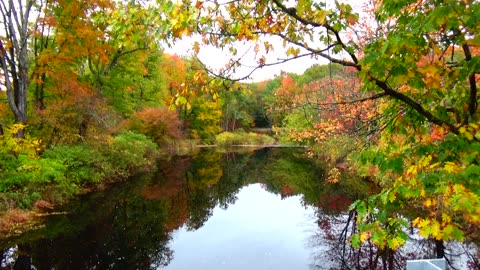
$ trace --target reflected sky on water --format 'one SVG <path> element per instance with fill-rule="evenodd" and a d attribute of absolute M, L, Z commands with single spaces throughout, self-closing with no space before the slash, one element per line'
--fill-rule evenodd
<path fill-rule="evenodd" d="M 193 265 L 199 269 L 234 269 L 309 269 L 308 264 L 310 254 L 306 242 L 309 235 L 314 225 L 314 209 L 302 206 L 300 196 L 294 196 L 282 199 L 279 195 L 270 193 L 263 188 L 261 184 L 251 184 L 241 189 L 237 196 L 237 201 L 226 210 L 216 207 L 211 218 L 199 229 L 195 231 L 189 231 L 184 227 L 174 232 L 170 247 L 174 253 L 174 258 L 166 268 L 161 268 L 174 270 L 190 269 Z"/>

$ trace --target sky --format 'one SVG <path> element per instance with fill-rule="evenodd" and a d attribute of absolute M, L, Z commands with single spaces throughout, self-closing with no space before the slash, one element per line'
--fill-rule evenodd
<path fill-rule="evenodd" d="M 282 71 L 287 72 L 291 72 L 299 74 L 303 73 L 306 69 L 314 64 L 326 64 L 329 62 L 324 59 L 314 59 L 307 57 L 291 60 L 286 63 L 273 66 L 269 66 L 258 69 L 251 75 L 249 81 L 256 82 L 274 78 L 275 75 L 279 75 Z M 199 59 L 208 67 L 214 70 L 217 70 L 225 66 L 228 62 L 230 58 L 228 53 L 212 46 L 202 46 L 198 55 Z M 242 57 L 243 67 L 237 69 L 234 78 L 240 78 L 248 75 L 256 64 L 255 53 L 253 52 L 254 43 L 250 44 L 242 43 L 236 46 L 239 55 L 246 54 Z M 194 39 L 187 38 L 176 43 L 174 47 L 170 48 L 166 48 L 165 52 L 171 54 L 176 54 L 182 56 L 189 56 L 193 54 L 193 45 Z M 267 63 L 272 62 L 278 59 L 285 59 L 286 55 L 281 45 L 281 41 L 273 41 L 276 45 L 277 50 L 266 55 L 267 59 Z"/>
<path fill-rule="evenodd" d="M 284 72 L 302 74 L 308 68 L 315 64 L 328 64 L 327 60 L 322 58 L 314 59 L 307 57 L 292 60 L 285 63 L 273 66 L 264 67 L 255 71 L 246 82 L 257 82 L 272 79 L 283 71 Z M 209 46 L 202 45 L 198 55 L 199 59 L 208 67 L 212 70 L 217 70 L 225 66 L 230 58 L 228 52 Z M 236 70 L 232 79 L 244 77 L 249 74 L 256 65 L 256 60 L 254 50 L 254 43 L 240 43 L 235 47 L 238 51 L 237 55 L 241 55 L 245 54 L 242 61 L 245 66 Z M 193 49 L 193 42 L 200 39 L 193 37 L 188 37 L 178 41 L 171 48 L 165 48 L 165 52 L 171 54 L 176 54 L 180 56 L 189 56 L 194 54 Z M 282 46 L 282 40 L 279 38 L 271 38 L 267 40 L 274 45 L 276 50 L 267 54 L 267 63 L 269 63 L 286 58 L 285 50 Z M 361 13 L 361 7 L 366 0 L 349 0 L 344 2 L 349 2 L 357 13 Z M 327 0 L 327 6 L 333 5 L 333 0 L 329 4 Z"/>

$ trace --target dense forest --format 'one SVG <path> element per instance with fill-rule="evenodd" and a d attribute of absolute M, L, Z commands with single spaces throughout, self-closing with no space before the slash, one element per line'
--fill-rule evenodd
<path fill-rule="evenodd" d="M 0 5 L 0 101 L 0 209 L 3 213 L 1 227 L 15 221 L 11 209 L 33 209 L 50 208 L 80 193 L 104 188 L 135 173 L 154 169 L 157 158 L 193 151 L 199 145 L 240 145 L 289 144 L 310 146 L 309 157 L 325 161 L 329 168 L 325 181 L 338 184 L 344 175 L 354 173 L 380 186 L 380 193 L 352 204 L 351 209 L 356 211 L 359 232 L 350 239 L 353 246 L 372 243 L 387 254 L 403 245 L 407 238 L 405 231 L 410 226 L 418 228 L 421 236 L 434 238 L 440 248 L 448 240 L 477 239 L 480 220 L 480 117 L 478 109 L 480 72 L 480 4 L 475 0 L 369 1 L 360 11 L 345 3 L 329 3 L 306 0 L 290 2 L 280 0 L 190 1 L 163 1 L 57 0 L 5 0 Z M 328 59 L 328 64 L 311 66 L 302 74 L 282 73 L 267 81 L 251 83 L 235 75 L 247 56 L 238 50 L 239 43 L 252 45 L 256 65 L 251 72 L 304 57 Z M 197 56 L 207 45 L 230 53 L 231 59 L 221 70 L 210 70 Z M 182 38 L 191 38 L 192 55 L 181 57 L 163 52 Z M 406 217 L 405 209 L 414 206 L 418 211 Z M 280 52 L 284 56 L 272 60 L 270 54 Z M 259 128 L 268 129 L 267 134 L 260 133 Z M 437 255 L 442 258 L 442 247 Z"/>

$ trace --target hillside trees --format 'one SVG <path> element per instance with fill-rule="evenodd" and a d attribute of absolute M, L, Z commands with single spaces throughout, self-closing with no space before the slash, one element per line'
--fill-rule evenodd
<path fill-rule="evenodd" d="M 221 125 L 223 131 L 233 131 L 238 128 L 250 128 L 254 123 L 255 110 L 257 109 L 255 97 L 256 97 L 254 92 L 246 87 L 244 88 L 233 90 L 220 92 L 220 98 L 222 105 L 222 118 Z"/>
<path fill-rule="evenodd" d="M 178 117 L 174 111 L 168 111 L 165 106 L 166 90 L 165 76 L 161 68 L 163 53 L 158 44 L 159 39 L 168 34 L 168 22 L 158 14 L 171 11 L 167 7 L 136 2 L 116 2 L 107 0 L 39 1 L 12 1 L 1 2 L 0 21 L 4 29 L 0 30 L 1 58 L 0 85 L 2 102 L 8 99 L 9 107 L 0 106 L 0 142 L 2 146 L 0 168 L 0 194 L 2 211 L 13 207 L 32 207 L 36 200 L 42 199 L 52 202 L 58 202 L 73 195 L 85 187 L 109 180 L 124 178 L 133 173 L 154 167 L 153 160 L 159 152 L 153 140 L 160 144 L 180 136 Z M 139 125 L 120 125 L 123 119 L 129 119 Z M 168 122 L 167 131 L 154 128 L 162 125 L 162 119 Z"/>
<path fill-rule="evenodd" d="M 172 7 L 167 4 L 149 5 L 138 2 L 113 2 L 108 0 L 88 1 L 12 1 L 2 2 L 1 10 L 2 34 L 1 40 L 2 64 L 2 83 L 8 91 L 9 107 L 18 123 L 26 124 L 27 114 L 41 127 L 55 116 L 49 106 L 57 106 L 62 101 L 62 92 L 66 89 L 75 92 L 70 86 L 62 88 L 59 83 L 72 83 L 91 87 L 91 98 L 98 101 L 107 98 L 106 102 L 120 110 L 124 115 L 140 108 L 142 103 L 162 102 L 165 94 L 158 63 L 161 52 L 158 47 L 158 41 L 169 35 L 169 22 L 158 13 L 169 13 Z M 88 118 L 104 124 L 108 122 L 97 113 Z M 119 97 L 126 97 L 128 105 L 120 106 Z M 27 111 L 27 104 L 31 99 L 34 105 Z M 32 94 L 27 92 L 31 88 Z"/>
<path fill-rule="evenodd" d="M 384 143 L 361 161 L 372 166 L 373 175 L 384 188 L 383 192 L 368 203 L 356 205 L 361 216 L 358 220 L 367 223 L 359 240 L 364 241 L 369 239 L 381 248 L 396 249 L 404 240 L 401 234 L 389 239 L 387 235 L 398 233 L 405 224 L 402 216 L 395 214 L 408 205 L 414 205 L 427 210 L 424 214 L 417 216 L 414 223 L 426 237 L 432 237 L 438 240 L 461 239 L 469 226 L 464 224 L 479 224 L 480 194 L 477 183 L 471 179 L 478 179 L 478 151 L 479 140 L 478 85 L 480 68 L 479 41 L 479 23 L 480 5 L 475 1 L 437 0 L 413 1 L 374 1 L 372 17 L 362 20 L 353 11 L 350 5 L 336 2 L 334 7 L 327 8 L 323 3 L 304 0 L 298 2 L 237 0 L 228 2 L 197 2 L 195 8 L 199 18 L 198 23 L 191 27 L 189 31 L 198 30 L 203 36 L 202 43 L 229 49 L 234 54 L 230 66 L 233 70 L 240 65 L 241 59 L 236 54 L 236 41 L 254 42 L 258 69 L 275 63 L 266 61 L 268 53 L 274 50 L 274 44 L 263 37 L 281 38 L 287 58 L 278 62 L 306 56 L 320 57 L 356 70 L 362 83 L 361 87 L 368 95 L 361 100 L 383 99 L 385 103 L 379 110 L 386 117 L 385 128 L 396 136 L 384 134 Z M 191 11 L 193 7 L 185 7 L 184 11 Z M 462 150 L 453 151 L 454 147 Z"/>

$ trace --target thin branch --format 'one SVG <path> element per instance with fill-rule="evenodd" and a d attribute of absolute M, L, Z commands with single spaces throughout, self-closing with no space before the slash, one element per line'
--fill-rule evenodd
<path fill-rule="evenodd" d="M 335 30 L 333 27 L 326 23 L 318 23 L 310 21 L 298 15 L 295 9 L 290 9 L 288 8 L 279 1 L 281 0 L 272 0 L 281 10 L 301 23 L 305 25 L 311 25 L 315 27 L 323 27 L 334 34 L 336 41 L 336 43 L 340 45 L 342 49 L 346 51 L 351 58 L 354 63 L 358 65 L 358 60 L 356 56 L 348 50 L 348 48 L 341 38 L 339 32 L 340 31 Z M 361 66 L 354 66 L 358 68 Z"/>
<path fill-rule="evenodd" d="M 281 33 L 272 33 L 270 34 L 275 35 L 280 37 L 284 39 L 288 42 L 294 44 L 303 48 L 311 52 L 328 60 L 334 63 L 337 63 L 342 65 L 345 66 L 355 67 L 357 70 L 361 70 L 361 66 L 355 62 L 352 62 L 338 59 L 333 57 L 329 54 L 328 53 L 324 53 L 324 50 L 319 50 L 308 47 L 307 48 L 304 44 L 297 41 L 294 41 L 290 39 L 285 35 Z M 329 47 L 334 47 L 336 43 L 329 45 Z"/>
<path fill-rule="evenodd" d="M 122 51 L 117 51 L 116 55 L 112 58 L 112 60 L 104 72 L 104 74 L 108 74 L 111 70 L 116 64 L 117 63 L 119 58 L 125 55 L 136 52 L 136 51 L 145 50 L 147 49 L 147 47 L 144 47 L 140 48 L 136 48 L 134 49 L 121 52 Z"/>
<path fill-rule="evenodd" d="M 378 99 L 387 96 L 387 93 L 383 92 L 382 93 L 378 93 L 372 96 L 367 97 L 359 99 L 353 100 L 344 101 L 327 103 L 322 103 L 318 105 L 343 105 L 359 103 Z"/>
<path fill-rule="evenodd" d="M 235 82 L 244 80 L 249 79 L 252 74 L 258 69 L 265 67 L 278 65 L 292 60 L 301 58 L 306 56 L 310 56 L 313 54 L 311 53 L 304 53 L 306 54 L 301 54 L 293 57 L 279 60 L 278 62 L 268 63 L 254 67 L 248 74 L 242 77 L 236 78 L 234 79 L 229 77 L 225 75 L 224 76 L 225 72 L 218 74 L 212 71 L 201 61 L 197 58 L 200 63 L 207 72 L 211 75 L 218 78 Z"/>

